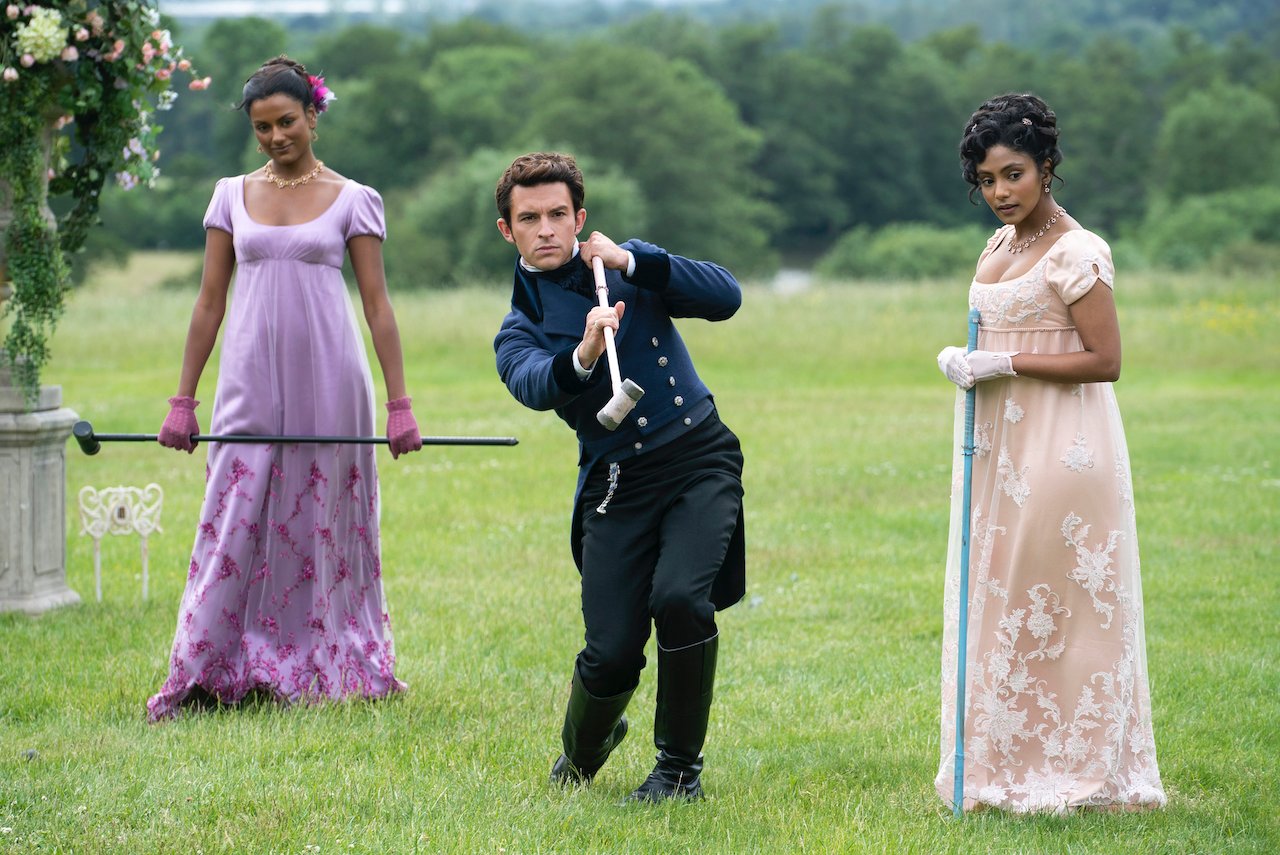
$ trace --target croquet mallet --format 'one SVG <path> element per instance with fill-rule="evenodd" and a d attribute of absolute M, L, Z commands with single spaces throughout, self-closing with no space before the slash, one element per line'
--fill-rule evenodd
<path fill-rule="evenodd" d="M 301 436 L 233 434 L 229 435 L 214 435 L 194 434 L 191 438 L 193 442 L 212 442 L 253 444 L 389 444 L 388 438 L 381 436 Z M 90 421 L 80 420 L 74 424 L 72 433 L 83 452 L 88 455 L 98 454 L 101 442 L 157 442 L 157 434 L 96 434 Z M 514 437 L 423 436 L 423 445 L 493 446 L 515 446 L 519 441 Z"/>
<path fill-rule="evenodd" d="M 954 768 L 953 805 L 955 817 L 961 818 L 963 811 L 964 757 L 964 736 L 969 598 L 969 576 L 972 500 L 972 468 L 974 451 L 976 383 L 965 392 L 965 419 L 962 451 L 963 459 L 963 478 L 961 508 L 962 521 L 959 577 L 956 706 L 956 727 L 954 753 Z M 978 309 L 971 309 L 968 318 L 967 353 L 976 350 L 980 318 Z"/>
<path fill-rule="evenodd" d="M 644 390 L 630 379 L 621 379 L 612 327 L 605 327 L 603 331 L 607 358 L 611 377 L 613 394 L 611 398 L 597 414 L 597 419 L 606 429 L 613 431 L 620 425 L 644 394 Z M 605 278 L 603 260 L 597 255 L 592 260 L 596 294 L 601 307 L 610 308 L 607 284 Z"/>

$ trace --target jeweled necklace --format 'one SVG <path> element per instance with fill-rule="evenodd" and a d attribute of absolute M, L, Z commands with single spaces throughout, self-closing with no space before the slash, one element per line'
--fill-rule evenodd
<path fill-rule="evenodd" d="M 283 179 L 276 176 L 272 169 L 270 160 L 263 168 L 263 172 L 266 179 L 280 189 L 291 189 L 308 183 L 324 169 L 324 162 L 318 160 L 315 166 L 307 173 L 299 178 L 291 179 Z"/>
<path fill-rule="evenodd" d="M 1029 238 L 1022 241 L 1012 242 L 1008 243 L 1008 251 L 1011 253 L 1019 253 L 1029 248 L 1037 239 L 1045 234 L 1056 222 L 1060 218 L 1066 214 L 1065 209 L 1058 207 L 1057 209 L 1037 232 Z"/>

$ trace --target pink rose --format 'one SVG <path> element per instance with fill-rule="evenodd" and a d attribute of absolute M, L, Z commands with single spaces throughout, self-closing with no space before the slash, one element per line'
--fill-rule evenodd
<path fill-rule="evenodd" d="M 75 37 L 76 41 L 83 42 L 87 40 L 90 36 L 89 31 L 83 27 L 81 27 L 76 30 Z"/>
<path fill-rule="evenodd" d="M 20 63 L 23 67 L 30 68 L 35 64 L 35 59 L 33 55 L 29 53 L 26 53 L 20 59 Z"/>
<path fill-rule="evenodd" d="M 178 62 L 178 68 L 183 71 L 189 71 L 191 67 L 190 60 L 183 59 Z"/>
<path fill-rule="evenodd" d="M 154 73 L 157 80 L 166 81 L 170 79 L 172 72 L 167 68 L 161 68 Z"/>
<path fill-rule="evenodd" d="M 12 20 L 16 19 L 21 13 L 20 7 L 11 4 L 6 7 L 6 14 L 9 19 Z"/>
<path fill-rule="evenodd" d="M 187 84 L 191 90 L 203 90 L 207 89 L 211 82 L 211 77 L 206 77 L 202 79 L 194 79 Z"/>
<path fill-rule="evenodd" d="M 2 74 L 4 82 L 12 82 L 18 80 L 19 74 L 17 70 L 11 67 L 5 67 Z"/>
<path fill-rule="evenodd" d="M 61 52 L 61 59 L 64 61 L 69 62 L 76 61 L 79 57 L 78 49 L 74 46 L 68 46 Z"/>

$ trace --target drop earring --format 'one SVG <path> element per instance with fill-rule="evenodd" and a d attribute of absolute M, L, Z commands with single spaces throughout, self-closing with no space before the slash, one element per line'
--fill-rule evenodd
<path fill-rule="evenodd" d="M 310 136 L 313 143 L 319 139 L 318 132 L 312 127 Z"/>

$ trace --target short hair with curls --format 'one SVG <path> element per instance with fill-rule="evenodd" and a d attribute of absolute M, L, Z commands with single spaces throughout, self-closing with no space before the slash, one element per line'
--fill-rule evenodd
<path fill-rule="evenodd" d="M 1059 134 L 1056 115 L 1040 97 L 1029 93 L 1009 93 L 986 100 L 972 115 L 966 125 L 959 149 L 964 180 L 971 185 L 970 200 L 978 187 L 977 168 L 992 147 L 1002 145 L 1028 155 L 1039 168 L 1048 160 L 1052 174 L 1063 159 L 1058 143 Z"/>
<path fill-rule="evenodd" d="M 572 155 L 556 152 L 536 152 L 520 156 L 504 171 L 495 188 L 495 201 L 501 218 L 510 223 L 512 190 L 517 186 L 528 187 L 561 182 L 567 185 L 575 214 L 582 207 L 585 196 L 583 175 Z"/>
<path fill-rule="evenodd" d="M 243 88 L 241 101 L 236 105 L 236 109 L 243 109 L 247 115 L 253 102 L 282 93 L 301 103 L 304 109 L 308 107 L 318 107 L 314 100 L 314 89 L 304 65 L 284 55 L 281 55 L 267 61 L 252 75 L 246 81 Z"/>

